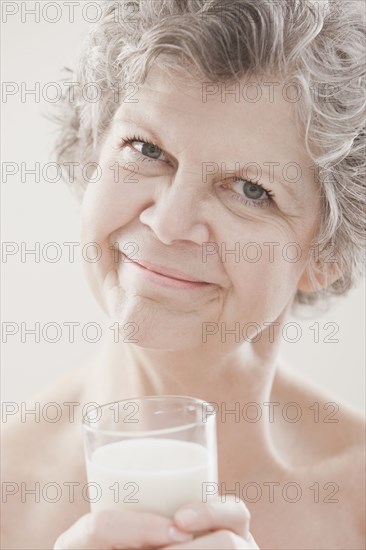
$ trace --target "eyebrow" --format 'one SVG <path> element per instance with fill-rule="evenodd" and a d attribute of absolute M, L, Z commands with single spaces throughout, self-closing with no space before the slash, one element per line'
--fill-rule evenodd
<path fill-rule="evenodd" d="M 148 120 L 145 116 L 140 114 L 128 115 L 122 114 L 114 120 L 118 123 L 128 123 L 148 133 L 156 144 L 160 148 L 170 156 L 172 156 L 166 151 L 160 138 L 154 131 L 150 125 Z M 301 181 L 303 170 L 300 164 L 296 162 L 295 164 L 300 168 L 301 175 L 300 179 L 295 182 L 291 182 L 277 175 L 270 179 L 270 171 L 264 165 L 264 169 L 260 163 L 255 163 L 260 167 L 261 171 L 267 175 L 269 180 L 272 179 L 270 185 L 277 187 L 276 182 L 280 184 L 296 202 L 299 202 L 300 198 L 299 194 L 300 190 L 299 182 Z M 280 167 L 274 166 L 273 171 Z"/>

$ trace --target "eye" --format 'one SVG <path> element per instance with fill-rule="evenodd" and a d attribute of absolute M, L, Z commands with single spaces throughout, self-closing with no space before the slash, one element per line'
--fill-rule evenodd
<path fill-rule="evenodd" d="M 274 203 L 274 194 L 259 183 L 247 179 L 235 178 L 232 182 L 224 184 L 222 187 L 230 192 L 230 199 L 241 202 L 246 205 L 257 207 L 267 207 Z M 236 191 L 233 194 L 232 190 Z"/>
<path fill-rule="evenodd" d="M 239 190 L 242 190 L 245 195 L 250 199 L 254 200 L 259 199 L 262 195 L 266 193 L 266 191 L 261 187 L 255 183 L 252 182 L 247 180 L 238 180 L 240 181 L 234 185 L 239 186 Z M 244 185 L 242 182 L 244 181 Z"/>
<path fill-rule="evenodd" d="M 165 160 L 165 159 L 158 158 L 165 154 L 157 145 L 138 136 L 131 136 L 133 137 L 122 138 L 122 142 L 121 147 L 129 146 L 133 153 L 141 153 L 141 155 L 137 155 L 138 160 L 151 162 Z"/>
<path fill-rule="evenodd" d="M 158 159 L 162 151 L 155 145 L 151 143 L 147 142 L 143 142 L 135 141 L 135 145 L 133 146 L 145 156 L 150 157 L 148 158 Z"/>

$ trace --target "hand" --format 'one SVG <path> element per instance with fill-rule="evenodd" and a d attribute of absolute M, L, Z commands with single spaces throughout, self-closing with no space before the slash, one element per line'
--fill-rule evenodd
<path fill-rule="evenodd" d="M 175 523 L 181 530 L 191 533 L 202 531 L 207 531 L 209 532 L 199 536 L 190 542 L 165 546 L 163 550 L 199 550 L 203 549 L 208 550 L 254 550 L 259 548 L 249 531 L 250 517 L 250 513 L 243 501 L 236 502 L 234 497 L 230 498 L 226 496 L 224 502 L 220 499 L 213 499 L 205 503 L 194 503 L 181 507 L 174 516 Z"/>
<path fill-rule="evenodd" d="M 96 550 L 128 549 L 157 548 L 177 542 L 191 541 L 193 535 L 179 530 L 172 520 L 156 514 L 149 513 L 113 510 L 105 510 L 97 512 L 90 513 L 83 516 L 66 531 L 59 536 L 54 545 L 53 550 Z"/>

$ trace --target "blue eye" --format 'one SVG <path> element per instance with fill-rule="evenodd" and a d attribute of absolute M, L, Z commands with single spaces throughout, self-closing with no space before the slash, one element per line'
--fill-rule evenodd
<path fill-rule="evenodd" d="M 265 193 L 266 193 L 263 188 L 262 188 L 258 185 L 250 181 L 244 180 L 243 191 L 247 196 L 247 197 L 254 200 L 258 199 Z M 240 185 L 242 185 L 241 183 L 240 181 Z"/>
<path fill-rule="evenodd" d="M 160 148 L 155 144 L 151 142 L 145 140 L 138 136 L 133 136 L 126 138 L 122 138 L 122 142 L 121 147 L 130 146 L 131 150 L 135 153 L 141 153 L 141 156 L 138 155 L 138 160 L 151 162 L 163 160 L 158 157 L 164 154 L 161 148 Z"/>
<path fill-rule="evenodd" d="M 140 152 L 145 156 L 149 157 L 150 158 L 157 159 L 161 154 L 161 150 L 155 145 L 151 143 L 141 142 L 136 142 L 141 145 L 142 145 Z"/>
<path fill-rule="evenodd" d="M 246 179 L 236 178 L 229 184 L 224 184 L 223 187 L 231 192 L 234 188 L 235 192 L 229 196 L 234 200 L 236 200 L 250 206 L 265 208 L 272 205 L 274 196 L 273 193 L 257 182 Z M 261 198 L 264 194 L 265 198 Z"/>

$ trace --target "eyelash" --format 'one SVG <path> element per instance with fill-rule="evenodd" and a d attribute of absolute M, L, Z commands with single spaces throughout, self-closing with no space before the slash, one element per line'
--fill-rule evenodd
<path fill-rule="evenodd" d="M 238 200 L 246 205 L 263 208 L 270 206 L 274 203 L 274 194 L 268 189 L 256 181 L 246 178 L 234 178 L 233 183 L 240 181 L 249 182 L 261 188 L 267 194 L 267 198 L 263 199 L 260 201 L 252 199 L 246 199 L 236 192 L 231 193 L 231 198 L 234 200 Z M 131 143 L 135 141 L 148 145 L 152 145 L 163 152 L 157 144 L 151 141 L 147 141 L 147 140 L 138 135 L 134 135 L 120 139 L 120 150 L 127 146 L 131 146 Z M 143 162 L 165 162 L 158 159 L 151 159 L 148 157 L 142 155 L 137 151 L 133 149 L 133 153 L 136 155 L 136 159 Z M 222 187 L 229 191 L 227 184 Z"/>
<path fill-rule="evenodd" d="M 137 135 L 134 135 L 130 137 L 122 138 L 121 141 L 120 148 L 123 148 L 127 146 L 131 145 L 131 143 L 135 141 L 140 142 L 144 144 L 151 145 L 161 150 L 159 146 L 156 144 L 150 141 L 148 141 Z M 133 152 L 136 156 L 136 159 L 143 162 L 159 162 L 159 160 L 155 159 L 151 159 L 148 157 L 144 156 L 140 153 L 134 149 L 133 148 Z"/>

